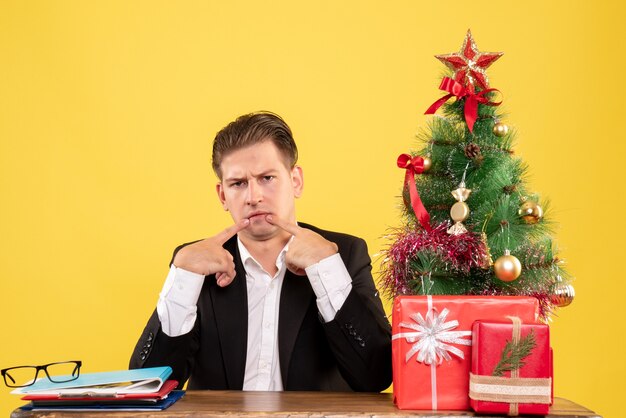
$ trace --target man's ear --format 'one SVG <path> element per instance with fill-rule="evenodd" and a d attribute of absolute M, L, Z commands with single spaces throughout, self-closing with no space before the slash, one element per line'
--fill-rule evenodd
<path fill-rule="evenodd" d="M 300 197 L 303 191 L 303 181 L 304 183 L 303 174 L 303 169 L 299 166 L 293 166 L 291 173 L 292 183 L 294 190 L 294 195 L 297 199 Z"/>
<path fill-rule="evenodd" d="M 224 192 L 222 183 L 218 182 L 216 185 L 216 191 L 219 199 L 225 211 L 229 211 L 227 206 Z"/>

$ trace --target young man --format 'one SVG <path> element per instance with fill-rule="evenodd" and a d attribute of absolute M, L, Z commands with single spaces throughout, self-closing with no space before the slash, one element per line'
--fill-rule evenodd
<path fill-rule="evenodd" d="M 391 351 L 390 328 L 371 275 L 371 263 L 364 240 L 349 235 L 326 231 L 296 221 L 295 201 L 303 191 L 303 175 L 301 167 L 297 166 L 297 149 L 289 127 L 275 114 L 263 112 L 241 116 L 218 133 L 213 143 L 213 168 L 219 179 L 217 194 L 224 209 L 230 212 L 234 223 L 213 237 L 180 246 L 175 250 L 170 269 L 156 308 L 143 332 L 131 357 L 130 368 L 170 365 L 174 371 L 172 377 L 182 384 L 189 379 L 188 389 L 273 390 L 330 390 L 381 391 L 391 384 Z"/>

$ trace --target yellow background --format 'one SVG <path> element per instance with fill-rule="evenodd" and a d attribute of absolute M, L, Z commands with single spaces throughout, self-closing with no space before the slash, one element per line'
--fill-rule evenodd
<path fill-rule="evenodd" d="M 505 51 L 505 55 L 489 69 L 491 84 L 503 91 L 506 122 L 519 131 L 517 151 L 531 167 L 531 187 L 551 200 L 552 216 L 559 224 L 557 240 L 576 282 L 575 304 L 561 311 L 552 326 L 557 396 L 570 398 L 608 417 L 617 417 L 625 384 L 623 311 L 625 292 L 623 265 L 624 150 L 624 9 L 620 2 L 554 1 L 448 1 L 182 2 L 160 1 L 5 1 L 0 2 L 0 319 L 0 367 L 74 359 L 83 360 L 85 372 L 127 368 L 129 355 L 153 307 L 167 271 L 171 250 L 179 243 L 207 236 L 225 227 L 230 220 L 217 203 L 210 163 L 210 145 L 215 132 L 239 114 L 267 108 L 284 116 L 293 129 L 300 148 L 306 183 L 304 196 L 297 205 L 300 220 L 364 236 L 373 255 L 382 250 L 385 228 L 399 224 L 398 196 L 404 173 L 395 167 L 396 156 L 417 146 L 413 134 L 427 123 L 423 111 L 442 94 L 437 89 L 443 67 L 432 55 L 457 51 L 469 27 L 482 51 Z M 5 416 L 22 402 L 0 387 L 0 416 Z"/>

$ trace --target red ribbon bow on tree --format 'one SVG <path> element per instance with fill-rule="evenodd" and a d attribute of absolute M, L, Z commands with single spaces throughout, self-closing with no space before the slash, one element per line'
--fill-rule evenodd
<path fill-rule="evenodd" d="M 457 81 L 448 77 L 444 77 L 438 89 L 447 91 L 449 94 L 441 98 L 432 104 L 424 114 L 433 114 L 448 100 L 452 97 L 456 97 L 459 100 L 465 97 L 464 111 L 465 119 L 470 132 L 473 132 L 473 128 L 474 124 L 477 119 L 478 102 L 490 106 L 498 106 L 502 102 L 492 102 L 484 96 L 490 92 L 499 90 L 492 88 L 485 89 L 476 94 L 474 90 L 474 86 L 470 84 L 466 87 Z"/>
<path fill-rule="evenodd" d="M 432 229 L 430 225 L 430 216 L 423 204 L 419 196 L 415 182 L 415 174 L 421 174 L 424 170 L 424 159 L 420 156 L 412 157 L 407 154 L 401 154 L 397 160 L 397 166 L 400 168 L 406 169 L 405 180 L 405 186 L 408 185 L 411 202 L 411 205 L 420 224 L 428 231 Z"/>

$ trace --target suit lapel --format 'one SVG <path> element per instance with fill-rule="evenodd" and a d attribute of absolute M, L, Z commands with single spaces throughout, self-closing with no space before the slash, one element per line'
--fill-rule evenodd
<path fill-rule="evenodd" d="M 287 388 L 287 380 L 288 370 L 294 345 L 303 321 L 312 299 L 313 291 L 306 277 L 296 275 L 287 270 L 284 280 L 280 296 L 278 341 L 280 366 L 283 383 L 283 387 Z"/>
<path fill-rule="evenodd" d="M 235 262 L 236 275 L 234 281 L 228 286 L 222 288 L 213 283 L 210 287 L 214 313 L 228 385 L 230 389 L 239 390 L 243 389 L 247 348 L 248 315 L 247 298 L 246 273 L 243 267 L 237 246 L 236 235 L 223 246 L 233 255 Z"/>

